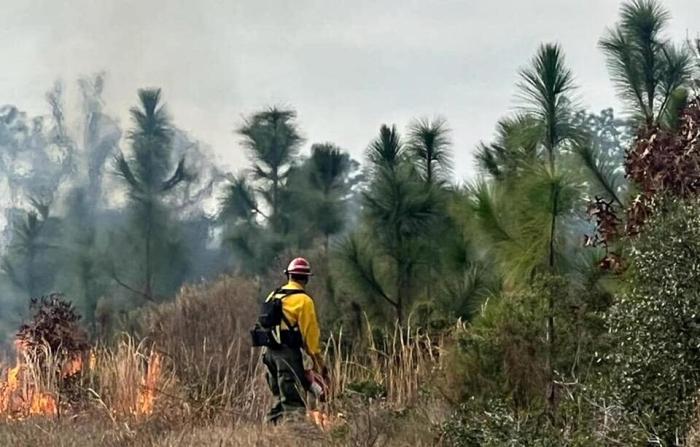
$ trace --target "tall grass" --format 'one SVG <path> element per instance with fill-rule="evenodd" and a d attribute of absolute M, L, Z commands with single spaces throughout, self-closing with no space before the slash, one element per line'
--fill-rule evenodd
<path fill-rule="evenodd" d="M 378 337 L 368 320 L 366 326 L 365 343 L 344 343 L 342 330 L 330 336 L 327 345 L 327 355 L 331 360 L 331 376 L 334 395 L 340 395 L 362 388 L 361 384 L 375 385 L 377 391 L 383 394 L 387 402 L 396 407 L 403 407 L 415 402 L 423 382 L 439 369 L 440 363 L 441 340 L 435 341 L 428 334 L 409 327 L 403 327 L 397 323 L 390 330 L 380 331 Z"/>
<path fill-rule="evenodd" d="M 61 410 L 53 426 L 42 426 L 44 431 L 66 437 L 66 419 L 89 416 L 96 428 L 84 430 L 102 439 L 101 429 L 111 431 L 115 445 L 181 445 L 181 439 L 200 440 L 228 438 L 222 445 L 247 445 L 248 440 L 256 445 L 279 445 L 279 440 L 302 436 L 307 445 L 432 445 L 430 430 L 435 412 L 422 397 L 422 389 L 440 368 L 442 340 L 410 327 L 374 328 L 367 321 L 361 337 L 349 341 L 342 330 L 328 335 L 325 354 L 330 371 L 332 392 L 329 401 L 317 407 L 330 416 L 334 427 L 341 427 L 340 435 L 324 433 L 305 422 L 305 428 L 292 427 L 268 428 L 261 423 L 272 405 L 272 397 L 266 382 L 266 371 L 260 360 L 261 350 L 250 346 L 248 329 L 257 317 L 259 290 L 256 283 L 244 279 L 228 277 L 207 286 L 184 287 L 174 301 L 151 308 L 144 317 L 145 338 L 139 339 L 123 335 L 108 345 L 97 346 L 84 356 L 82 368 L 78 374 L 65 378 L 60 371 L 66 369 L 47 354 L 44 365 L 25 359 L 28 390 L 34 387 L 59 398 Z M 411 408 L 416 408 L 422 419 L 411 428 L 398 423 L 392 414 L 404 414 Z M 152 391 L 154 403 L 147 411 L 142 411 L 144 396 Z M 142 431 L 149 441 L 139 441 L 138 429 Z M 160 368 L 153 368 L 156 357 Z M 94 422 L 97 414 L 103 422 Z M 20 425 L 29 432 L 31 426 Z M 0 421 L 0 441 L 3 435 Z"/>
<path fill-rule="evenodd" d="M 159 351 L 163 353 L 182 386 L 191 409 L 204 416 L 219 412 L 260 420 L 271 404 L 271 397 L 265 382 L 265 372 L 260 359 L 260 350 L 251 347 L 248 330 L 257 317 L 261 291 L 257 283 L 240 277 L 225 277 L 211 285 L 189 286 L 182 289 L 176 300 L 153 309 L 147 318 L 148 332 Z M 422 383 L 439 365 L 440 341 L 432 340 L 428 334 L 397 324 L 386 330 L 377 330 L 366 321 L 363 342 L 344 340 L 342 330 L 330 335 L 326 345 L 326 353 L 331 374 L 333 397 L 339 397 L 362 388 L 363 383 L 380 389 L 385 401 L 395 407 L 404 407 L 415 401 Z"/>
<path fill-rule="evenodd" d="M 185 286 L 174 301 L 151 309 L 146 319 L 148 337 L 165 357 L 166 363 L 180 381 L 182 393 L 193 413 L 206 417 L 218 412 L 235 417 L 262 418 L 265 408 L 270 405 L 270 396 L 265 392 L 265 382 L 258 350 L 254 350 L 250 343 L 249 328 L 257 317 L 259 307 L 258 300 L 261 292 L 255 282 L 240 277 L 224 277 L 208 285 Z"/>
<path fill-rule="evenodd" d="M 160 362 L 160 354 L 143 341 L 139 342 L 125 334 L 113 347 L 99 347 L 90 352 L 83 371 L 78 374 L 80 388 L 88 393 L 93 400 L 112 415 L 122 415 L 145 416 L 153 411 L 143 400 L 151 396 L 156 403 L 158 396 L 176 394 L 178 383 L 173 371 L 157 367 L 156 362 Z"/>
<path fill-rule="evenodd" d="M 22 418 L 32 415 L 61 416 L 62 410 L 76 411 L 92 404 L 104 411 L 113 419 L 120 416 L 141 416 L 152 412 L 151 403 L 144 401 L 153 396 L 152 404 L 157 394 L 168 393 L 175 389 L 176 380 L 173 372 L 158 368 L 159 354 L 142 342 L 138 343 L 131 337 L 124 335 L 113 347 L 97 347 L 79 357 L 71 359 L 56 355 L 47 348 L 40 349 L 42 355 L 34 355 L 24 352 L 18 354 L 17 364 L 6 369 L 2 374 L 0 416 L 12 418 Z M 68 362 L 79 361 L 81 366 L 67 369 Z"/>

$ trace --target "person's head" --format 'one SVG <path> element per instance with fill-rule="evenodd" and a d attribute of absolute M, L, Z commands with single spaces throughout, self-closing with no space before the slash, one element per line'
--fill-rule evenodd
<path fill-rule="evenodd" d="M 288 279 L 295 281 L 304 285 L 308 283 L 310 276 L 306 275 L 290 274 L 288 274 Z"/>
<path fill-rule="evenodd" d="M 293 259 L 285 270 L 285 274 L 287 275 L 288 279 L 293 280 L 302 284 L 308 283 L 309 279 L 312 274 L 311 268 L 309 262 L 305 259 L 301 257 Z"/>

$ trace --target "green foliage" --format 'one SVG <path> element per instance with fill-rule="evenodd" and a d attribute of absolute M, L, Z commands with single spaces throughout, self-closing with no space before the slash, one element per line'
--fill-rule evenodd
<path fill-rule="evenodd" d="M 380 258 L 373 255 L 373 248 L 369 236 L 363 233 L 356 233 L 349 236 L 339 244 L 333 257 L 334 270 L 342 288 L 346 288 L 354 293 L 347 294 L 354 297 L 352 302 L 364 306 L 364 311 L 369 314 L 374 320 L 379 319 L 390 322 L 391 317 L 385 306 L 394 309 L 396 304 L 392 296 L 385 289 L 386 285 L 383 278 L 395 276 L 392 264 L 380 262 Z"/>
<path fill-rule="evenodd" d="M 472 399 L 461 404 L 446 422 L 441 427 L 443 435 L 449 445 L 469 447 L 499 446 L 576 447 L 606 447 L 612 445 L 646 445 L 651 437 L 642 427 L 626 419 L 618 411 L 604 408 L 584 399 L 575 400 L 569 399 L 563 402 L 559 412 L 564 424 L 560 427 L 552 425 L 549 420 L 541 415 L 513 411 L 507 401 L 495 399 L 482 403 Z"/>
<path fill-rule="evenodd" d="M 231 178 L 220 201 L 219 218 L 225 229 L 224 239 L 236 255 L 247 261 L 238 268 L 249 273 L 263 274 L 277 260 L 290 250 L 309 249 L 319 237 L 323 240 L 324 256 L 328 254 L 331 238 L 345 229 L 347 204 L 354 181 L 352 177 L 357 165 L 345 151 L 330 143 L 316 144 L 311 147 L 311 157 L 297 161 L 296 156 L 303 141 L 294 121 L 296 114 L 293 110 L 271 109 L 251 115 L 239 130 L 253 166 L 250 172 Z"/>
<path fill-rule="evenodd" d="M 443 425 L 442 430 L 449 445 L 463 447 L 497 447 L 504 446 L 513 447 L 525 445 L 529 445 L 541 447 L 562 445 L 552 433 L 543 433 L 543 430 L 538 430 L 537 423 L 523 418 L 512 412 L 507 404 L 502 401 L 493 400 L 483 407 L 471 400 L 461 406 Z"/>
<path fill-rule="evenodd" d="M 532 61 L 530 67 L 521 70 L 519 87 L 525 113 L 532 117 L 540 124 L 542 131 L 540 143 L 546 152 L 550 165 L 550 169 L 554 169 L 554 158 L 561 145 L 575 139 L 578 135 L 578 130 L 572 126 L 572 106 L 573 102 L 571 94 L 575 87 L 573 81 L 573 74 L 565 64 L 563 51 L 560 46 L 551 44 L 541 45 Z"/>
<path fill-rule="evenodd" d="M 351 175 L 357 167 L 357 163 L 351 159 L 348 153 L 331 143 L 311 145 L 311 156 L 301 164 L 290 179 L 290 211 L 297 222 L 294 231 L 298 233 L 309 232 L 308 238 L 322 236 L 325 253 L 329 250 L 331 237 L 338 234 L 344 230 L 347 219 L 347 203 L 352 185 Z"/>
<path fill-rule="evenodd" d="M 371 380 L 362 380 L 364 381 L 355 382 L 351 383 L 346 386 L 348 391 L 358 394 L 366 399 L 379 399 L 386 396 L 386 388 L 381 384 Z"/>
<path fill-rule="evenodd" d="M 523 172 L 518 179 L 517 188 L 495 184 L 478 183 L 472 187 L 472 207 L 481 234 L 486 238 L 491 253 L 507 280 L 511 282 L 528 282 L 533 273 L 546 271 L 552 269 L 559 272 L 567 272 L 570 268 L 567 260 L 572 244 L 569 233 L 571 229 L 569 219 L 582 204 L 581 195 L 581 186 L 576 177 L 567 177 L 566 172 L 551 175 L 549 171 L 540 165 Z M 563 223 L 552 229 L 552 223 L 560 220 Z"/>
<path fill-rule="evenodd" d="M 531 66 L 522 70 L 520 88 L 524 114 L 500 123 L 498 140 L 490 147 L 482 145 L 478 158 L 486 171 L 493 179 L 493 184 L 476 184 L 473 188 L 473 208 L 482 229 L 492 240 L 492 249 L 510 280 L 527 280 L 534 271 L 564 271 L 563 254 L 567 235 L 566 220 L 581 203 L 580 179 L 567 162 L 568 151 L 581 141 L 583 133 L 573 120 L 571 95 L 574 88 L 572 74 L 565 64 L 561 48 L 556 45 L 542 45 L 532 61 Z"/>
<path fill-rule="evenodd" d="M 31 198 L 31 203 L 34 209 L 26 212 L 14 222 L 12 242 L 6 254 L 2 256 L 2 271 L 9 279 L 13 285 L 21 291 L 25 298 L 33 298 L 48 292 L 55 279 L 56 269 L 54 254 L 57 248 L 55 243 L 60 234 L 56 219 L 49 216 L 50 204 Z"/>
<path fill-rule="evenodd" d="M 496 181 L 503 181 L 510 178 L 517 177 L 523 166 L 527 166 L 536 160 L 538 143 L 541 139 L 542 129 L 539 121 L 527 114 L 518 114 L 514 116 L 501 119 L 496 126 L 496 136 L 493 143 L 488 144 L 480 143 L 475 156 L 478 166 L 482 173 L 486 174 Z"/>
<path fill-rule="evenodd" d="M 582 177 L 588 184 L 587 195 L 592 198 L 601 197 L 611 200 L 618 206 L 623 206 L 629 187 L 627 180 L 624 176 L 624 162 L 625 152 L 632 140 L 631 132 L 632 126 L 630 122 L 616 118 L 612 109 L 608 108 L 597 114 L 580 111 L 573 118 L 574 126 L 581 129 L 583 135 L 579 142 L 573 146 L 572 152 L 579 157 L 574 162 L 581 165 L 580 173 Z"/>
<path fill-rule="evenodd" d="M 417 162 L 422 175 L 427 184 L 432 185 L 447 181 L 451 171 L 451 142 L 448 134 L 448 130 L 445 118 L 438 118 L 434 120 L 423 119 L 417 120 L 410 124 L 408 134 L 409 135 L 408 144 L 409 149 L 412 153 L 413 157 Z"/>
<path fill-rule="evenodd" d="M 107 273 L 109 255 L 102 250 L 94 205 L 94 197 L 82 187 L 77 187 L 67 196 L 67 205 L 69 212 L 62 222 L 63 230 L 62 247 L 61 254 L 65 261 L 61 276 L 57 282 L 61 290 L 70 291 L 75 298 L 74 302 L 89 325 L 94 324 L 97 301 L 108 289 L 110 281 Z"/>
<path fill-rule="evenodd" d="M 380 129 L 380 135 L 370 143 L 367 156 L 368 160 L 372 165 L 372 169 L 386 169 L 393 170 L 400 164 L 403 158 L 404 148 L 395 125 L 390 127 L 386 125 L 382 125 Z"/>
<path fill-rule="evenodd" d="M 350 271 L 348 285 L 359 290 L 372 291 L 371 298 L 380 300 L 390 306 L 399 322 L 403 322 L 417 294 L 415 289 L 420 285 L 415 276 L 421 263 L 430 261 L 426 256 L 431 226 L 439 215 L 439 197 L 436 190 L 426 185 L 416 169 L 394 127 L 382 126 L 379 136 L 369 145 L 368 158 L 371 163 L 371 174 L 368 186 L 363 195 L 363 223 L 357 235 L 349 239 L 340 249 L 341 269 Z M 383 264 L 381 269 L 375 268 L 374 258 Z"/>
<path fill-rule="evenodd" d="M 226 190 L 220 202 L 219 215 L 221 219 L 230 220 L 241 219 L 247 222 L 253 221 L 256 215 L 264 215 L 259 209 L 254 190 L 245 176 L 239 175 L 232 178 L 226 186 Z"/>
<path fill-rule="evenodd" d="M 188 180 L 183 157 L 175 163 L 172 156 L 172 126 L 160 98 L 160 90 L 139 90 L 140 105 L 130 110 L 135 127 L 129 134 L 132 150 L 129 158 L 120 152 L 114 161 L 117 173 L 127 188 L 130 201 L 129 206 L 130 224 L 125 233 L 119 236 L 115 242 L 127 246 L 127 255 L 138 261 L 130 263 L 127 280 L 120 278 L 119 266 L 113 267 L 113 278 L 123 287 L 144 299 L 151 301 L 160 296 L 174 292 L 185 267 L 183 254 L 177 226 L 173 224 L 165 200 L 171 190 Z M 133 281 L 135 286 L 124 281 Z"/>
<path fill-rule="evenodd" d="M 611 334 L 618 346 L 608 358 L 612 368 L 613 391 L 619 395 L 626 407 L 638 414 L 649 428 L 668 443 L 675 442 L 676 436 L 684 436 L 695 408 L 697 391 L 700 386 L 700 375 L 696 366 L 700 363 L 700 327 L 698 323 L 698 309 L 700 305 L 700 255 L 700 210 L 696 202 L 676 203 L 671 199 L 665 203 L 668 209 L 655 215 L 645 226 L 644 232 L 632 241 L 632 264 L 626 282 L 626 290 L 616 301 L 608 317 Z"/>
<path fill-rule="evenodd" d="M 670 43 L 663 34 L 671 15 L 658 0 L 635 0 L 621 4 L 620 22 L 606 33 L 598 44 L 606 55 L 610 74 L 619 94 L 636 120 L 648 126 L 658 123 L 668 109 L 672 97 L 677 90 L 686 87 L 691 80 L 692 62 L 690 54 L 685 48 L 679 48 Z"/>
<path fill-rule="evenodd" d="M 546 346 L 542 322 L 546 315 L 546 299 L 533 290 L 521 293 L 493 297 L 488 299 L 473 324 L 457 335 L 456 369 L 457 379 L 463 386 L 464 397 L 476 396 L 480 399 L 488 399 L 492 397 L 502 397 L 507 398 L 520 408 L 541 407 L 547 376 L 545 365 Z"/>
<path fill-rule="evenodd" d="M 343 188 L 346 182 L 346 175 L 352 168 L 352 163 L 350 156 L 332 143 L 325 143 L 321 144 L 314 144 L 311 148 L 311 156 L 308 162 L 310 167 L 308 174 L 309 183 L 317 190 L 326 195 L 334 193 L 339 194 L 345 192 Z"/>
<path fill-rule="evenodd" d="M 549 379 L 547 365 L 550 360 L 559 379 L 576 381 L 592 373 L 589 369 L 597 354 L 606 350 L 607 342 L 605 337 L 606 329 L 599 312 L 606 310 L 609 303 L 609 295 L 594 281 L 574 288 L 567 277 L 545 276 L 535 277 L 527 288 L 491 296 L 482 306 L 478 315 L 464 330 L 456 333 L 456 349 L 453 354 L 456 367 L 454 380 L 462 384 L 465 396 L 488 400 L 493 398 L 506 399 L 517 409 L 531 411 L 543 408 L 546 386 Z M 542 323 L 550 315 L 549 302 L 555 303 L 551 315 L 557 328 L 557 343 L 551 346 L 545 341 L 546 333 Z"/>
<path fill-rule="evenodd" d="M 446 218 L 437 226 L 432 243 L 436 254 L 432 265 L 435 266 L 432 298 L 427 296 L 424 304 L 429 312 L 428 318 L 432 325 L 438 324 L 445 325 L 457 320 L 470 321 L 477 312 L 479 307 L 488 296 L 499 292 L 502 286 L 502 281 L 495 262 L 484 250 L 483 238 L 478 229 L 470 205 L 471 196 L 469 190 L 463 188 L 449 192 L 445 214 Z"/>
<path fill-rule="evenodd" d="M 309 248 L 318 237 L 323 240 L 325 256 L 329 250 L 331 238 L 344 230 L 347 219 L 346 211 L 357 163 L 345 152 L 331 143 L 313 145 L 309 159 L 296 159 L 303 140 L 295 122 L 296 114 L 293 110 L 273 108 L 254 114 L 238 129 L 253 166 L 249 172 L 231 178 L 220 201 L 219 220 L 225 227 L 225 241 L 232 247 L 235 254 L 247 261 L 240 266 L 243 271 L 260 274 L 266 272 L 275 259 L 290 251 Z"/>
<path fill-rule="evenodd" d="M 538 276 L 526 288 L 492 296 L 483 305 L 473 322 L 454 333 L 454 344 L 448 352 L 448 382 L 461 403 L 443 429 L 446 437 L 457 445 L 574 445 L 578 446 L 603 445 L 614 442 L 630 445 L 648 438 L 640 426 L 606 395 L 601 397 L 593 379 L 599 373 L 597 358 L 614 347 L 607 338 L 607 329 L 601 316 L 608 308 L 610 297 L 595 277 L 574 287 L 571 277 Z M 542 322 L 549 316 L 549 302 L 554 303 L 553 316 L 557 337 L 556 344 L 547 344 L 546 334 Z M 547 402 L 550 360 L 555 374 L 556 413 L 550 413 Z"/>
<path fill-rule="evenodd" d="M 284 217 L 280 209 L 282 202 L 281 190 L 290 170 L 291 166 L 303 140 L 295 124 L 296 112 L 292 110 L 273 107 L 267 110 L 253 114 L 250 118 L 246 119 L 237 132 L 243 137 L 242 145 L 249 152 L 249 157 L 253 163 L 252 176 L 260 186 L 260 194 L 270 208 L 269 217 L 271 227 L 274 231 L 283 232 L 284 224 Z"/>

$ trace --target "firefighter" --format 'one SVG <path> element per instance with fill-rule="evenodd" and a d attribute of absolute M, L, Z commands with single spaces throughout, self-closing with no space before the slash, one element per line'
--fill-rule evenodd
<path fill-rule="evenodd" d="M 264 321 L 272 315 L 270 336 L 263 355 L 263 361 L 267 368 L 267 377 L 270 388 L 277 401 L 268 416 L 269 421 L 276 422 L 282 417 L 291 413 L 302 412 L 305 408 L 304 396 L 310 385 L 305 373 L 302 349 L 311 358 L 314 370 L 327 378 L 327 370 L 324 365 L 320 348 L 320 332 L 313 300 L 304 290 L 312 274 L 310 265 L 306 259 L 299 257 L 291 261 L 285 271 L 287 283 L 270 294 L 263 305 L 263 314 L 260 321 Z M 275 308 L 282 309 L 278 319 L 274 318 Z"/>

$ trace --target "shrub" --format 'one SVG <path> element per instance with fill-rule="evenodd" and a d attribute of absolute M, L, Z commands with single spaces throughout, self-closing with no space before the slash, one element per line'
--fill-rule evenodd
<path fill-rule="evenodd" d="M 696 391 L 700 385 L 700 273 L 700 209 L 695 202 L 676 203 L 666 200 L 663 210 L 657 210 L 647 224 L 644 232 L 632 241 L 632 265 L 626 281 L 626 290 L 613 306 L 609 315 L 610 332 L 619 346 L 608 358 L 611 362 L 613 391 L 619 395 L 624 405 L 639 416 L 666 443 L 672 445 L 681 441 L 694 412 Z"/>
<path fill-rule="evenodd" d="M 531 443 L 539 437 L 537 431 L 537 424 L 514 413 L 506 402 L 501 400 L 490 400 L 485 404 L 473 399 L 462 404 L 447 422 L 443 423 L 443 434 L 448 445 L 459 447 L 512 447 L 524 445 L 551 446 L 558 445 L 554 439 L 550 439 L 550 443 Z"/>
<path fill-rule="evenodd" d="M 377 399 L 386 397 L 386 388 L 381 384 L 371 380 L 361 380 L 361 381 L 349 383 L 346 385 L 346 389 L 352 392 L 359 394 L 365 398 L 372 399 Z"/>
<path fill-rule="evenodd" d="M 481 313 L 472 324 L 457 332 L 455 337 L 456 345 L 451 357 L 454 367 L 452 381 L 462 382 L 463 398 L 475 397 L 488 400 L 494 397 L 507 398 L 519 407 L 527 407 L 542 400 L 546 384 L 546 374 L 545 365 L 546 345 L 544 328 L 546 312 L 546 300 L 533 289 L 491 297 L 484 305 Z"/>
<path fill-rule="evenodd" d="M 593 284 L 577 287 L 572 286 L 570 281 L 560 276 L 540 275 L 533 280 L 531 285 L 492 297 L 483 305 L 481 311 L 472 324 L 457 332 L 455 338 L 456 345 L 450 354 L 454 364 L 452 381 L 462 381 L 465 397 L 506 399 L 520 409 L 541 408 L 550 377 L 548 366 L 550 345 L 546 338 L 546 325 L 549 312 L 548 303 L 551 297 L 554 307 L 555 339 L 550 351 L 555 379 L 568 382 L 577 382 L 579 377 L 586 376 L 597 352 L 606 349 L 607 343 L 605 339 L 606 328 L 599 313 L 608 306 L 608 300 L 603 292 Z"/>
<path fill-rule="evenodd" d="M 586 447 L 620 445 L 645 445 L 650 436 L 638 425 L 627 419 L 619 407 L 613 406 L 606 407 L 596 404 L 589 393 L 582 389 L 575 395 L 570 395 L 562 401 L 559 410 L 559 423 L 555 425 L 541 412 L 516 412 L 506 400 L 494 399 L 485 402 L 472 399 L 460 405 L 452 415 L 442 426 L 442 432 L 447 444 L 462 447 L 492 447 L 510 446 L 557 447 L 561 446 L 578 447 Z"/>
<path fill-rule="evenodd" d="M 64 360 L 83 353 L 90 348 L 87 338 L 87 332 L 78 324 L 81 317 L 75 310 L 72 304 L 62 294 L 55 293 L 39 298 L 32 298 L 30 302 L 31 320 L 21 325 L 17 334 L 17 338 L 23 349 L 32 356 L 42 357 L 47 347 L 49 354 Z"/>
<path fill-rule="evenodd" d="M 258 316 L 260 296 L 264 293 L 255 282 L 241 277 L 223 277 L 217 281 L 203 285 L 184 286 L 173 302 L 163 304 L 151 309 L 146 319 L 151 338 L 159 350 L 165 353 L 187 393 L 188 400 L 193 403 L 195 410 L 212 411 L 215 407 L 234 408 L 243 400 L 250 403 L 252 398 L 245 393 L 253 392 L 247 386 L 258 376 L 257 369 L 261 367 L 251 348 L 249 330 Z"/>

